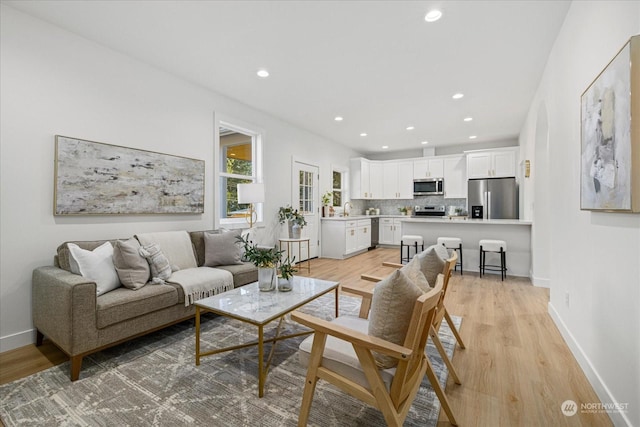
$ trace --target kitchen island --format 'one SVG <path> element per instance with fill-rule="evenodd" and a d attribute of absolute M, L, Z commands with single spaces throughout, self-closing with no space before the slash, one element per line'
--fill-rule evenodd
<path fill-rule="evenodd" d="M 401 220 L 402 234 L 417 235 L 423 236 L 425 243 L 425 247 L 436 243 L 438 237 L 458 237 L 462 239 L 463 243 L 464 270 L 477 272 L 479 264 L 479 241 L 483 239 L 493 239 L 504 240 L 507 244 L 507 275 L 530 277 L 531 263 L 531 221 L 505 219 L 489 220 L 441 217 L 406 217 Z M 487 264 L 499 264 L 499 256 L 487 252 Z"/>

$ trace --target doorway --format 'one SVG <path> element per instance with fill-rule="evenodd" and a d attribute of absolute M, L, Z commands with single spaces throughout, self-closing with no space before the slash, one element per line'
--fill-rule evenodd
<path fill-rule="evenodd" d="M 307 224 L 302 231 L 302 236 L 310 238 L 308 254 L 306 249 L 303 245 L 300 261 L 318 257 L 319 237 L 319 208 L 318 206 L 319 194 L 318 184 L 319 180 L 319 168 L 320 167 L 294 160 L 292 182 L 292 207 L 304 215 Z"/>

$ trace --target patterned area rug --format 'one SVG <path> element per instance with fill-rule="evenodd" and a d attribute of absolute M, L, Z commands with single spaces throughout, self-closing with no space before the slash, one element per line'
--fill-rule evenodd
<path fill-rule="evenodd" d="M 169 426 L 188 425 L 227 426 L 296 426 L 306 371 L 298 362 L 297 347 L 304 336 L 281 341 L 277 345 L 265 386 L 265 397 L 257 397 L 257 346 L 203 358 L 199 367 L 194 364 L 194 326 L 191 320 L 84 358 L 80 379 L 72 384 L 69 379 L 69 362 L 0 387 L 0 417 L 6 426 L 127 426 Z M 309 425 L 322 426 L 385 426 L 381 412 L 319 380 L 312 406 Z M 257 328 L 241 322 L 208 314 L 202 317 L 202 350 L 232 345 L 257 339 Z M 428 381 L 424 379 L 404 426 L 434 426 L 437 422 L 440 404 Z M 334 310 L 334 297 L 331 293 L 304 306 L 301 310 L 325 318 L 332 318 Z M 430 340 L 428 352 L 441 384 L 446 383 L 447 371 Z M 357 315 L 360 299 L 340 296 L 340 313 Z M 453 353 L 455 339 L 444 322 L 439 335 L 449 355 Z M 283 333 L 300 330 L 302 326 L 288 319 Z M 454 318 L 458 325 L 462 320 Z"/>

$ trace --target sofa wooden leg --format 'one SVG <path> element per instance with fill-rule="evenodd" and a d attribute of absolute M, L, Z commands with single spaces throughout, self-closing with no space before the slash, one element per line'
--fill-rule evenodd
<path fill-rule="evenodd" d="M 40 331 L 36 329 L 36 346 L 38 347 L 42 345 L 43 343 L 44 336 Z"/>
<path fill-rule="evenodd" d="M 71 359 L 71 381 L 74 381 L 78 380 L 81 368 L 83 356 L 72 356 Z"/>

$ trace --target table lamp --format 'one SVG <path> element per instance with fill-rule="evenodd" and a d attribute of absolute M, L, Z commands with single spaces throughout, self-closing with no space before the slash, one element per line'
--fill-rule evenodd
<path fill-rule="evenodd" d="M 249 204 L 249 209 L 247 217 L 247 221 L 249 224 L 249 228 L 253 228 L 254 218 L 254 213 L 257 221 L 257 213 L 255 210 L 254 204 L 264 202 L 264 196 L 265 192 L 263 183 L 249 183 L 247 184 L 237 184 L 237 195 L 239 204 Z"/>

